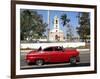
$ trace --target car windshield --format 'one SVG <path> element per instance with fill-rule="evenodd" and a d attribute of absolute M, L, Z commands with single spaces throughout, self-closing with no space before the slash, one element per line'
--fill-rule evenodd
<path fill-rule="evenodd" d="M 41 51 L 42 49 L 41 45 L 37 51 Z"/>

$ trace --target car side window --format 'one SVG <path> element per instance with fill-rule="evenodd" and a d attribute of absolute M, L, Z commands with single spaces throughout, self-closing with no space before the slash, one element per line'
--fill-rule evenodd
<path fill-rule="evenodd" d="M 47 48 L 45 48 L 44 51 L 53 51 L 53 48 L 51 47 Z"/>
<path fill-rule="evenodd" d="M 62 51 L 64 49 L 61 47 L 57 47 L 56 46 L 55 51 Z"/>

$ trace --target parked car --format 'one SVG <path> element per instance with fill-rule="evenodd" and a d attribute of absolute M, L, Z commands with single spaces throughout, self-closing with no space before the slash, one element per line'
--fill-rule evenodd
<path fill-rule="evenodd" d="M 35 64 L 40 66 L 46 63 L 59 63 L 64 62 L 68 63 L 75 64 L 80 61 L 79 52 L 75 49 L 65 49 L 61 46 L 51 46 L 53 47 L 49 47 L 42 49 L 42 47 L 41 47 L 37 50 L 32 51 L 27 54 L 25 58 L 25 59 L 28 64 L 32 63 L 36 63 Z"/>

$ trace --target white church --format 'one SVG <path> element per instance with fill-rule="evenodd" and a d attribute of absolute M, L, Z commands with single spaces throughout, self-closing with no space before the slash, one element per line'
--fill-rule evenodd
<path fill-rule="evenodd" d="M 59 19 L 56 15 L 54 18 L 54 23 L 53 21 L 54 25 L 53 23 L 53 29 L 50 30 L 49 35 L 49 41 L 64 41 L 65 40 L 64 33 L 60 28 L 59 23 Z"/>

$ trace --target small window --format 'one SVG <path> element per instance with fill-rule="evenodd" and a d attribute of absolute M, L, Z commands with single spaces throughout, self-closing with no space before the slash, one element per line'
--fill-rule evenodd
<path fill-rule="evenodd" d="M 58 24 L 58 20 L 56 20 L 56 24 Z"/>
<path fill-rule="evenodd" d="M 56 30 L 58 26 L 56 24 Z"/>

